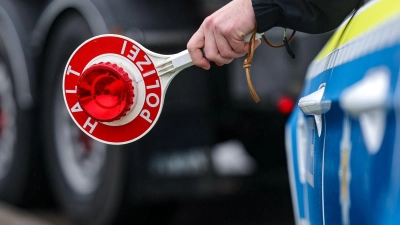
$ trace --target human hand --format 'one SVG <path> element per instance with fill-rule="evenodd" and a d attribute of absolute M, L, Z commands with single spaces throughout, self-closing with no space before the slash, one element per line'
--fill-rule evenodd
<path fill-rule="evenodd" d="M 246 54 L 248 50 L 248 43 L 243 42 L 243 37 L 252 32 L 255 26 L 256 22 L 251 0 L 232 0 L 232 1 L 205 19 L 200 27 L 188 42 L 187 46 L 191 59 L 195 65 L 207 70 L 210 68 L 210 64 L 208 60 L 215 62 L 219 66 L 230 63 L 235 58 L 240 57 Z M 261 43 L 258 39 L 255 43 L 255 48 Z M 202 48 L 204 52 L 207 58 L 204 58 Z"/>

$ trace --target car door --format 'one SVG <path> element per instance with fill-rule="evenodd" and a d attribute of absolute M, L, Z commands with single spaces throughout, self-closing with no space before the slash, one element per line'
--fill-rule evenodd
<path fill-rule="evenodd" d="M 330 77 L 331 70 L 327 70 L 316 74 L 315 65 L 311 65 L 307 75 L 304 88 L 300 96 L 306 96 L 298 103 L 308 112 L 304 113 L 298 108 L 296 108 L 289 119 L 286 128 L 286 145 L 290 180 L 291 184 L 295 218 L 297 224 L 321 224 L 323 220 L 323 212 L 322 208 L 323 196 L 322 190 L 323 182 L 322 178 L 323 174 L 323 163 L 325 140 L 326 134 L 325 130 L 324 105 L 324 93 L 326 85 L 326 80 Z"/>
<path fill-rule="evenodd" d="M 302 110 L 296 109 L 288 122 L 286 129 L 288 162 L 297 224 L 396 224 L 399 218 L 399 201 L 400 179 L 399 168 L 400 150 L 398 138 L 399 122 L 399 86 L 398 80 L 400 59 L 400 21 L 399 10 L 393 11 L 399 5 L 389 1 L 379 1 L 367 5 L 355 16 L 344 37 L 344 41 L 337 39 L 339 48 L 335 49 L 325 57 L 318 59 L 311 65 L 299 105 Z M 317 112 L 321 114 L 321 136 L 315 140 L 315 128 L 313 131 L 312 119 Z M 308 173 L 310 168 L 314 169 L 314 186 L 304 184 L 304 174 Z M 386 9 L 385 18 L 376 18 L 370 23 L 364 22 L 376 14 L 376 9 Z M 320 83 L 325 83 L 323 92 L 314 91 Z M 337 35 L 341 36 L 339 27 Z M 312 74 L 317 74 L 314 78 Z"/>
<path fill-rule="evenodd" d="M 325 116 L 326 120 L 326 141 L 324 177 L 324 210 L 326 224 L 381 224 L 382 214 L 387 214 L 385 208 L 389 183 L 394 181 L 390 176 L 393 163 L 395 123 L 395 116 L 391 100 L 393 96 L 399 72 L 399 45 L 381 37 L 391 37 L 385 32 L 391 32 L 389 27 L 398 26 L 399 19 L 396 24 L 383 25 L 369 33 L 358 38 L 337 50 L 331 76 L 328 80 L 326 86 L 325 98 L 333 101 L 330 110 Z M 357 55 L 353 52 L 365 48 L 370 50 L 364 54 Z M 400 33 L 395 35 L 400 38 Z"/>

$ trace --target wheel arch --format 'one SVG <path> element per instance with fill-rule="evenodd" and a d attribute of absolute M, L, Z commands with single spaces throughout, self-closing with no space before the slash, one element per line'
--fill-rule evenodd
<path fill-rule="evenodd" d="M 45 48 L 46 42 L 51 32 L 51 28 L 56 25 L 61 15 L 65 13 L 69 10 L 73 10 L 79 13 L 86 21 L 88 23 L 93 34 L 96 35 L 108 33 L 108 30 L 105 21 L 103 17 L 97 8 L 92 2 L 85 0 L 75 0 L 65 1 L 57 0 L 59 1 L 54 1 L 48 5 L 42 13 L 36 25 L 32 35 L 32 39 L 31 44 L 34 52 L 36 56 L 40 56 Z"/>
<path fill-rule="evenodd" d="M 36 71 L 38 84 L 37 84 L 39 91 L 42 87 L 41 86 L 43 77 L 40 74 L 45 62 L 45 54 L 48 42 L 52 37 L 52 29 L 58 25 L 62 20 L 64 15 L 69 13 L 74 12 L 81 16 L 89 26 L 92 34 L 97 35 L 108 33 L 108 30 L 105 21 L 103 17 L 95 5 L 91 2 L 87 0 L 73 0 L 67 1 L 57 0 L 51 2 L 44 10 L 41 14 L 32 33 L 31 45 L 36 64 Z"/>
<path fill-rule="evenodd" d="M 29 63 L 26 52 L 27 48 L 22 41 L 24 41 L 20 38 L 24 35 L 23 30 L 21 26 L 18 26 L 18 21 L 13 20 L 7 12 L 7 10 L 2 6 L 0 6 L 0 27 L 5 28 L 0 30 L 0 36 L 4 49 L 4 53 L 8 57 L 8 61 L 16 91 L 15 91 L 17 103 L 20 108 L 26 110 L 30 109 L 33 104 L 32 90 L 30 85 L 29 66 L 28 68 Z"/>

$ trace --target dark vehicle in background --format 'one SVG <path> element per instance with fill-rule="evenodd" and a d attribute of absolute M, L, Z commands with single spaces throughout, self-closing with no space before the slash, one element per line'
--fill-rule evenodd
<path fill-rule="evenodd" d="M 317 36 L 299 34 L 292 44 L 293 49 L 301 54 L 293 62 L 284 50 L 275 50 L 263 45 L 256 50 L 252 71 L 252 80 L 261 100 L 259 104 L 254 103 L 248 91 L 241 59 L 237 59 L 229 66 L 220 67 L 214 66 L 209 72 L 196 68 L 189 68 L 176 77 L 169 88 L 163 112 L 157 124 L 151 132 L 139 141 L 125 146 L 110 146 L 92 140 L 79 130 L 69 117 L 62 98 L 61 84 L 65 64 L 72 53 L 82 42 L 96 35 L 108 33 L 121 34 L 133 39 L 152 51 L 164 54 L 176 53 L 185 49 L 188 40 L 204 18 L 224 4 L 224 1 L 186 0 L 117 1 L 95 0 L 64 0 L 48 1 L 0 0 L 0 200 L 22 206 L 27 199 L 35 199 L 35 194 L 52 198 L 66 215 L 78 224 L 109 224 L 120 211 L 121 206 L 172 199 L 208 197 L 252 191 L 270 192 L 290 201 L 284 146 L 284 124 L 296 98 L 300 92 L 307 65 L 325 42 L 327 35 Z M 281 41 L 281 30 L 273 30 L 267 34 L 272 40 Z M 44 187 L 49 184 L 49 192 Z"/>

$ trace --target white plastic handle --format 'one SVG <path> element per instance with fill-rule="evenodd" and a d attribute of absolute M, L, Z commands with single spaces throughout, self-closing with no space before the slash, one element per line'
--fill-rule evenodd
<path fill-rule="evenodd" d="M 252 35 L 252 33 L 251 33 L 247 35 L 243 38 L 244 43 L 245 42 L 249 42 Z M 255 40 L 258 40 L 262 38 L 262 35 L 265 33 L 256 33 Z"/>
<path fill-rule="evenodd" d="M 160 76 L 167 73 L 173 73 L 178 72 L 184 69 L 193 65 L 193 63 L 190 57 L 188 50 L 185 50 L 172 56 L 161 65 L 157 66 L 159 67 L 158 71 Z M 252 34 L 250 33 L 243 38 L 243 41 L 248 42 L 249 42 Z M 264 33 L 256 33 L 255 40 L 257 40 L 261 38 L 263 34 Z M 166 69 L 165 67 L 168 62 L 172 62 L 171 63 Z"/>

